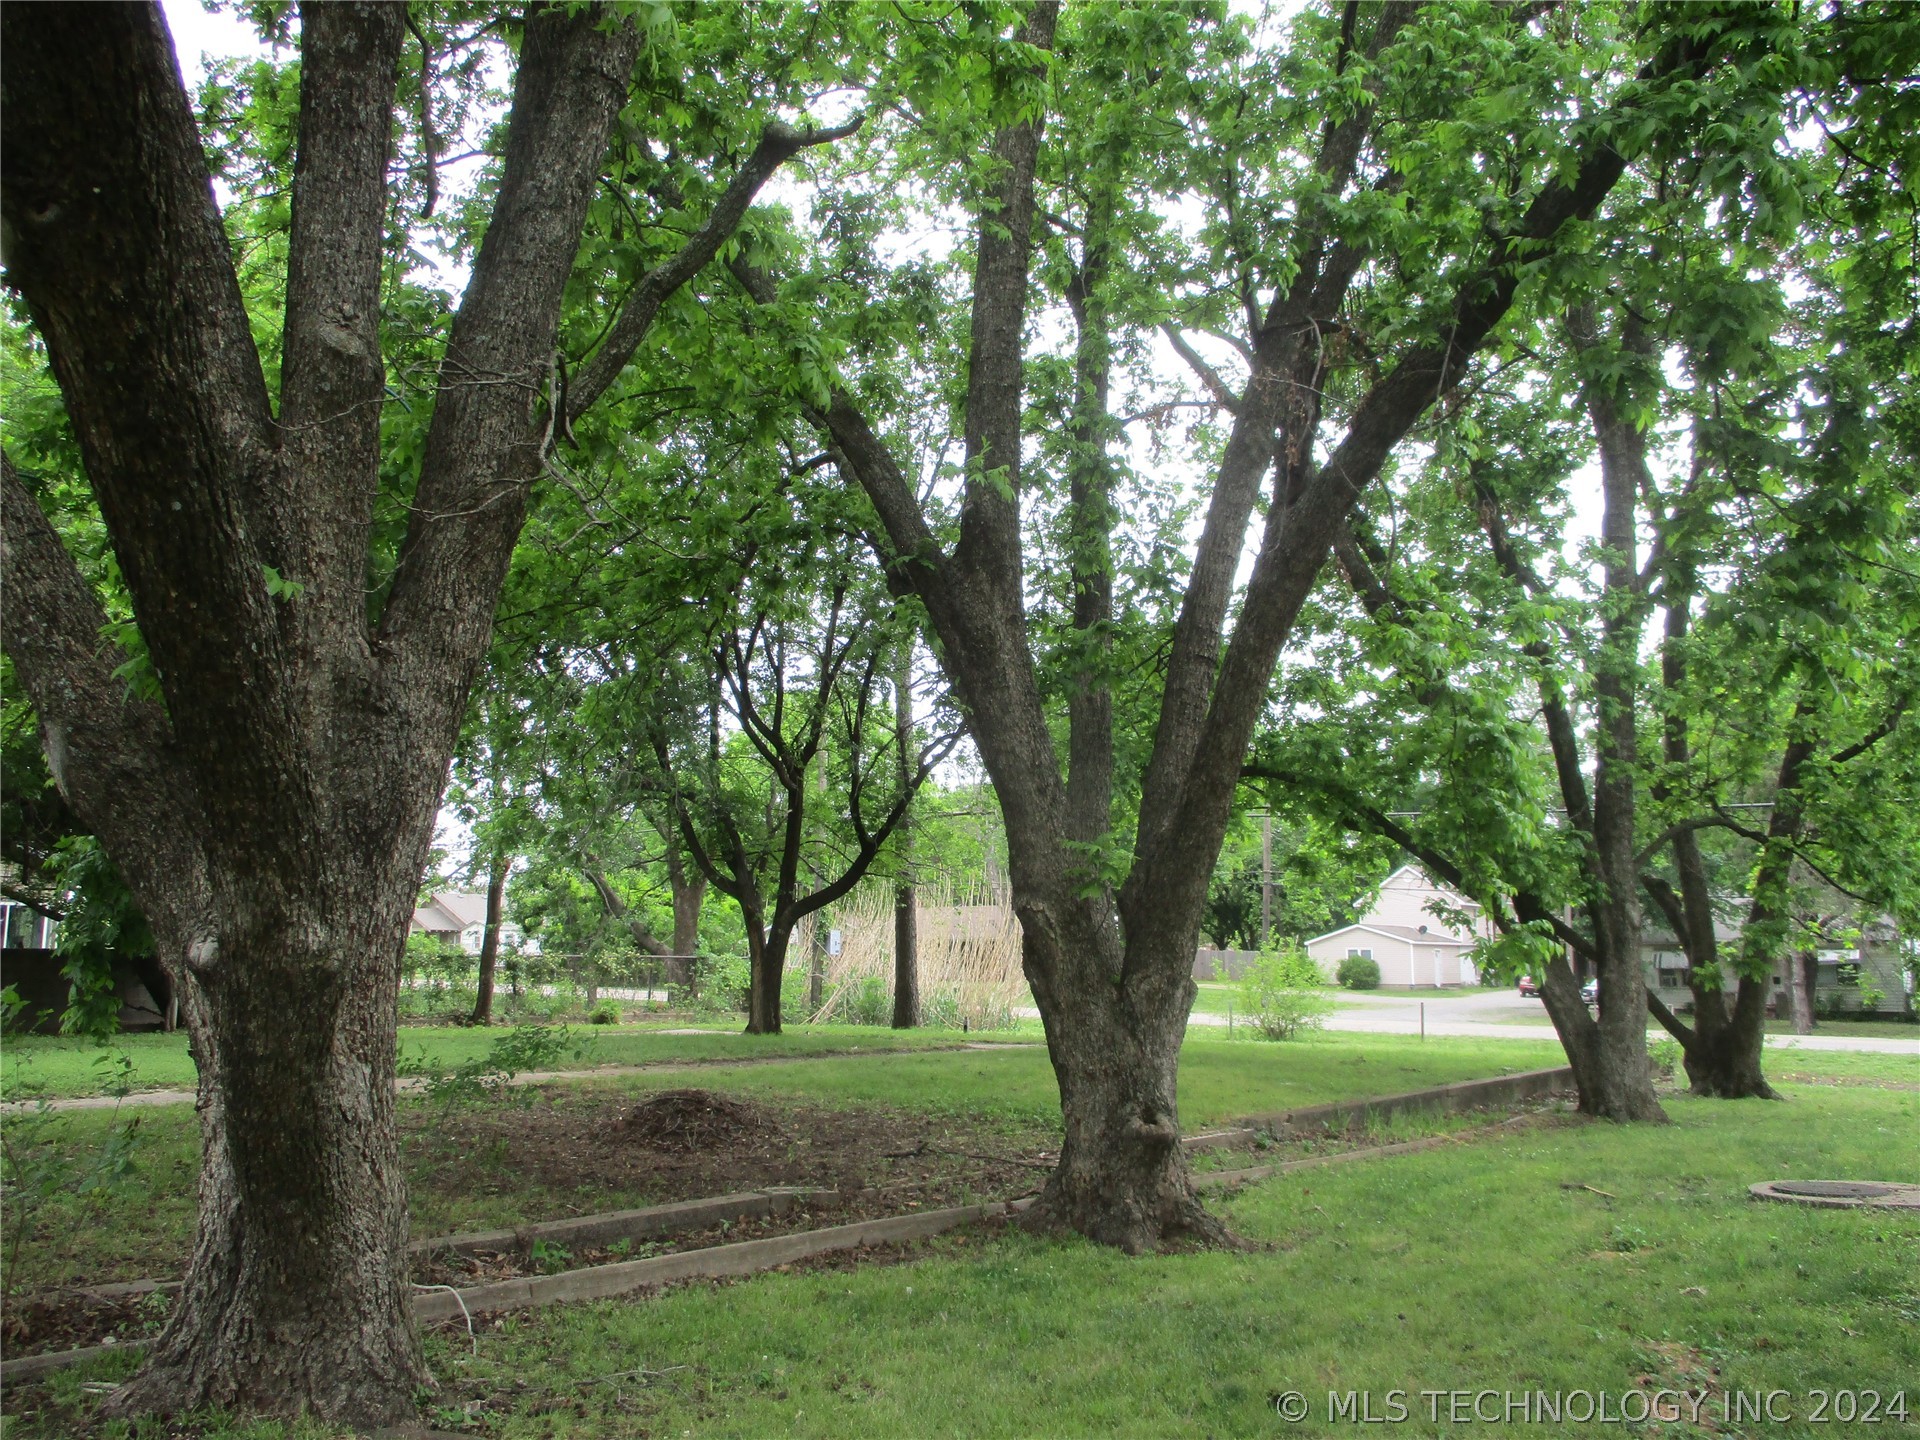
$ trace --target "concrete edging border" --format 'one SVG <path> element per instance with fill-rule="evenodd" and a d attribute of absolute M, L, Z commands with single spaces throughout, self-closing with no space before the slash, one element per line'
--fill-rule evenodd
<path fill-rule="evenodd" d="M 596 1244 L 697 1230 L 730 1220 L 783 1214 L 806 1202 L 836 1200 L 836 1190 L 814 1187 L 767 1187 L 760 1190 L 529 1224 L 499 1230 L 460 1233 L 410 1242 L 409 1250 L 413 1255 L 519 1250 L 530 1253 L 536 1243 L 565 1244 Z"/>
<path fill-rule="evenodd" d="M 930 1237 L 975 1221 L 1018 1213 L 1032 1202 L 1024 1199 L 914 1213 L 473 1287 L 431 1287 L 415 1293 L 414 1316 L 421 1324 L 562 1302 L 607 1298 L 682 1280 L 749 1275 L 814 1255 Z M 1423 1110 L 1455 1113 L 1485 1104 L 1525 1099 L 1556 1092 L 1573 1083 L 1569 1066 L 1466 1081 L 1376 1099 L 1335 1103 L 1247 1117 L 1236 1125 L 1182 1137 L 1187 1150 L 1201 1150 L 1247 1143 L 1261 1131 L 1281 1135 L 1345 1128 L 1357 1120 Z M 832 1191 L 778 1187 L 703 1200 L 414 1242 L 413 1251 L 530 1248 L 537 1239 L 589 1242 L 694 1228 L 731 1218 L 784 1212 L 805 1199 L 832 1196 Z M 1299 1169 L 1416 1152 L 1499 1130 L 1511 1121 L 1470 1131 L 1195 1177 L 1195 1188 L 1210 1189 L 1256 1181 Z M 111 1354 L 145 1348 L 138 1340 L 122 1344 L 32 1355 L 0 1363 L 0 1382 L 13 1383 Z M 101 1290 L 123 1294 L 178 1287 L 177 1282 L 137 1282 Z"/>
<path fill-rule="evenodd" d="M 606 1298 L 685 1279 L 739 1277 L 819 1254 L 926 1238 L 974 1221 L 1017 1213 L 1028 1201 L 986 1203 L 897 1216 L 563 1272 L 552 1276 L 524 1277 L 461 1290 L 444 1287 L 415 1295 L 414 1318 L 424 1323 L 562 1302 Z"/>
<path fill-rule="evenodd" d="M 1490 1104 L 1535 1098 L 1573 1087 L 1574 1078 L 1571 1066 L 1560 1066 L 1477 1080 L 1461 1081 L 1385 1097 L 1331 1103 L 1290 1110 L 1267 1112 L 1242 1118 L 1237 1125 L 1281 1136 L 1348 1128 L 1357 1121 L 1423 1110 L 1452 1114 Z"/>

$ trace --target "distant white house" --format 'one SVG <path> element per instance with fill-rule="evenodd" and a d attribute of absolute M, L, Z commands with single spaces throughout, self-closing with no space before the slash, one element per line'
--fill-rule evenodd
<path fill-rule="evenodd" d="M 482 892 L 450 890 L 431 891 L 428 902 L 414 910 L 411 928 L 413 932 L 423 932 L 449 945 L 456 945 L 467 953 L 477 955 L 483 946 L 486 914 L 486 895 Z M 500 950 L 529 950 L 522 929 L 514 922 L 503 918 L 500 928 Z"/>
<path fill-rule="evenodd" d="M 1399 987 L 1444 987 L 1475 984 L 1478 976 L 1471 955 L 1480 941 L 1493 938 L 1491 926 L 1475 903 L 1450 888 L 1432 881 L 1420 867 L 1408 864 L 1393 872 L 1382 884 L 1375 901 L 1356 922 L 1307 940 L 1306 951 L 1331 979 L 1342 961 L 1355 955 L 1373 959 L 1380 967 L 1382 985 Z M 1465 920 L 1450 918 L 1442 911 L 1451 911 Z"/>

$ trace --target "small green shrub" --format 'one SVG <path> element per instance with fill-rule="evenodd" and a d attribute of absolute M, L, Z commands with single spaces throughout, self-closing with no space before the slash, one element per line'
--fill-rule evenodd
<path fill-rule="evenodd" d="M 744 1012 L 747 1008 L 751 982 L 750 960 L 742 953 L 703 956 L 696 964 L 696 1008 L 707 1013 L 724 1015 Z"/>
<path fill-rule="evenodd" d="M 445 1109 L 461 1104 L 531 1104 L 535 1093 L 528 1087 L 514 1087 L 513 1080 L 523 1073 L 550 1068 L 563 1058 L 584 1059 L 592 1043 L 576 1041 L 566 1026 L 518 1024 L 493 1041 L 486 1053 L 450 1068 L 430 1065 L 417 1053 L 400 1059 L 399 1074 L 421 1078 L 428 1099 Z"/>
<path fill-rule="evenodd" d="M 1683 1057 L 1682 1047 L 1674 1039 L 1666 1038 L 1649 1045 L 1648 1050 L 1650 1065 L 1655 1074 L 1665 1077 L 1673 1077 Z"/>
<path fill-rule="evenodd" d="M 140 1127 L 139 1115 L 123 1118 L 116 1102 L 111 1126 L 99 1144 L 75 1142 L 68 1112 L 56 1111 L 41 1082 L 15 1076 L 9 1086 L 11 1098 L 30 1107 L 9 1115 L 0 1130 L 0 1188 L 6 1197 L 0 1216 L 0 1297 L 9 1297 L 20 1282 L 20 1262 L 28 1242 L 35 1237 L 40 1218 L 54 1201 L 78 1194 L 95 1203 L 120 1188 L 138 1172 L 136 1157 Z M 125 1052 L 97 1055 L 94 1064 L 100 1076 L 100 1089 L 122 1102 L 133 1089 L 133 1061 Z M 17 997 L 8 996 L 8 1019 L 18 1015 Z"/>
<path fill-rule="evenodd" d="M 1267 1040 L 1285 1041 L 1319 1029 L 1335 1004 L 1320 992 L 1325 980 L 1317 965 L 1296 943 L 1281 949 L 1261 952 L 1247 968 L 1238 984 L 1237 1005 L 1257 1035 Z"/>
<path fill-rule="evenodd" d="M 622 1018 L 619 1005 L 613 999 L 601 999 L 589 1011 L 587 1017 L 589 1023 L 596 1025 L 618 1025 Z"/>
<path fill-rule="evenodd" d="M 1339 964 L 1336 974 L 1337 981 L 1342 987 L 1352 990 L 1371 990 L 1379 988 L 1381 981 L 1381 971 L 1377 962 L 1372 958 L 1361 956 L 1349 956 Z"/>
<path fill-rule="evenodd" d="M 845 1019 L 850 1023 L 861 1025 L 884 1026 L 892 1022 L 892 1000 L 885 981 L 877 976 L 867 976 L 862 979 L 847 998 Z"/>

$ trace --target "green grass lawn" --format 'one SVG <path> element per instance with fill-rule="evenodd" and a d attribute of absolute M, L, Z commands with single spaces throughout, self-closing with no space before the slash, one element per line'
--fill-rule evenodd
<path fill-rule="evenodd" d="M 782 1064 L 673 1068 L 570 1082 L 555 1091 L 636 1094 L 688 1085 L 776 1101 L 913 1111 L 1012 1133 L 1058 1134 L 1059 1095 L 1043 1048 L 906 1052 L 869 1058 L 841 1055 Z M 1340 1099 L 1361 1098 L 1558 1063 L 1553 1046 L 1522 1042 L 1327 1035 L 1308 1042 L 1280 1045 L 1190 1039 L 1182 1055 L 1182 1115 L 1189 1130 L 1253 1113 Z M 184 1257 L 192 1230 L 199 1138 L 191 1106 L 130 1108 L 139 1125 L 138 1174 L 115 1192 L 55 1195 L 36 1220 L 38 1236 L 22 1253 L 20 1287 L 30 1290 L 142 1278 L 178 1269 L 155 1257 Z M 470 1184 L 448 1183 L 445 1159 L 428 1138 L 407 1146 L 415 1234 L 425 1236 L 649 1203 L 655 1198 L 641 1190 L 578 1192 L 492 1165 L 484 1155 L 466 1156 L 457 1169 Z M 75 1155 L 94 1154 L 116 1121 L 107 1109 L 63 1112 L 49 1122 Z M 403 1101 L 413 1115 L 429 1114 L 425 1101 Z M 8 1118 L 17 1136 L 32 1118 Z"/>
<path fill-rule="evenodd" d="M 1233 1041 L 1207 1033 L 1190 1034 L 1182 1051 L 1180 1098 L 1182 1122 L 1189 1130 L 1245 1115 L 1333 1100 L 1392 1094 L 1450 1081 L 1496 1075 L 1564 1063 L 1558 1045 L 1548 1042 L 1355 1035 L 1328 1032 L 1301 1042 L 1282 1044 Z M 696 1083 L 708 1089 L 777 1095 L 835 1103 L 892 1105 L 943 1113 L 1057 1121 L 1058 1089 L 1044 1048 L 904 1054 L 873 1061 L 838 1056 L 778 1066 L 703 1067 L 696 1072 L 667 1070 L 591 1083 L 660 1088 Z"/>
<path fill-rule="evenodd" d="M 565 1060 L 565 1066 L 620 1065 L 858 1051 L 907 1050 L 978 1042 L 1040 1040 L 1039 1032 L 975 1033 L 929 1029 L 899 1032 L 884 1028 L 846 1025 L 792 1026 L 779 1036 L 744 1036 L 733 1019 L 626 1026 L 572 1025 L 571 1036 L 587 1050 L 582 1058 Z M 57 1037 L 8 1037 L 0 1063 L 0 1087 L 10 1099 L 31 1085 L 50 1097 L 103 1094 L 100 1057 L 123 1051 L 131 1061 L 134 1089 L 191 1089 L 197 1076 L 184 1033 L 121 1035 L 104 1047 L 94 1042 Z M 485 1054 L 506 1028 L 408 1025 L 398 1032 L 401 1060 L 414 1057 L 439 1066 L 454 1066 Z M 663 1029 L 706 1028 L 711 1034 L 664 1034 Z"/>
<path fill-rule="evenodd" d="M 1877 1019 L 1824 1019 L 1817 1022 L 1815 1034 L 1823 1036 L 1904 1039 L 1914 1042 L 1916 1055 L 1920 1055 L 1920 1023 L 1894 1018 Z M 1766 1021 L 1765 1030 L 1770 1035 L 1789 1035 L 1795 1033 L 1791 1020 L 1774 1019 Z"/>
<path fill-rule="evenodd" d="M 1251 1436 L 1351 1433 L 1328 1419 L 1328 1393 L 1371 1392 L 1376 1415 L 1403 1391 L 1410 1415 L 1392 1434 L 1563 1434 L 1552 1424 L 1461 1425 L 1431 1418 L 1421 1391 L 1608 1393 L 1708 1390 L 1711 1419 L 1726 1392 L 1779 1391 L 1786 1424 L 1661 1427 L 1661 1435 L 1914 1435 L 1917 1426 L 1810 1424 L 1814 1390 L 1905 1390 L 1909 1415 L 1920 1414 L 1920 1216 L 1807 1210 L 1748 1200 L 1751 1181 L 1792 1176 L 1920 1180 L 1920 1094 L 1882 1088 L 1803 1085 L 1778 1104 L 1670 1100 L 1670 1127 L 1566 1126 L 1276 1178 L 1223 1200 L 1220 1207 L 1255 1249 L 1130 1259 L 1092 1245 L 984 1231 L 946 1237 L 908 1264 L 761 1276 L 735 1284 L 509 1316 L 479 1327 L 476 1351 L 458 1326 L 430 1336 L 427 1353 L 440 1387 L 423 1419 L 504 1440 L 612 1440 L 616 1437 Z M 85 1410 L 79 1384 L 125 1373 L 130 1357 L 58 1376 L 51 1406 L 7 1431 L 23 1440 L 72 1432 Z M 1308 1418 L 1291 1425 L 1274 1414 L 1272 1396 L 1303 1394 Z M 208 1436 L 278 1436 L 276 1427 L 220 1428 Z"/>

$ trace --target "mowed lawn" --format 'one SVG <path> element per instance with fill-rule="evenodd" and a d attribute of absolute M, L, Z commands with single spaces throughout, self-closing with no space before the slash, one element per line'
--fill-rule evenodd
<path fill-rule="evenodd" d="M 1710 1427 L 1662 1426 L 1658 1434 L 1804 1436 L 1920 1433 L 1920 1425 L 1812 1424 L 1815 1391 L 1905 1390 L 1907 1412 L 1920 1420 L 1920 1215 L 1799 1209 L 1750 1201 L 1746 1186 L 1764 1177 L 1920 1179 L 1920 1096 L 1908 1082 L 1836 1083 L 1786 1083 L 1786 1104 L 1669 1099 L 1671 1126 L 1570 1124 L 1279 1177 L 1214 1202 L 1255 1249 L 1129 1259 L 1098 1247 L 995 1230 L 949 1235 L 900 1264 L 767 1275 L 738 1283 L 517 1315 L 433 1333 L 427 1354 L 440 1387 L 422 1418 L 443 1428 L 513 1440 L 628 1437 L 1247 1436 L 1351 1433 L 1350 1421 L 1329 1419 L 1329 1393 L 1370 1392 L 1376 1415 L 1403 1391 L 1409 1415 L 1391 1434 L 1561 1434 L 1572 1428 L 1517 1420 L 1493 1426 L 1431 1418 L 1421 1391 L 1610 1395 L 1707 1390 Z M 1777 1424 L 1719 1423 L 1728 1392 L 1776 1391 Z M 125 1373 L 131 1357 L 58 1377 L 54 1405 L 81 1407 L 79 1384 Z M 53 1435 L 85 1412 L 53 1407 L 9 1435 Z M 1273 1407 L 1297 1391 L 1308 1416 L 1290 1424 Z M 219 1427 L 207 1435 L 279 1436 L 275 1426 Z"/>
<path fill-rule="evenodd" d="M 1039 1039 L 1037 1023 L 1032 1034 L 976 1034 L 930 1029 L 898 1032 L 883 1028 L 842 1025 L 791 1028 L 779 1036 L 746 1036 L 732 1019 L 621 1026 L 574 1025 L 567 1027 L 566 1053 L 555 1068 L 797 1056 L 822 1053 L 893 1051 Z M 119 1036 L 109 1046 L 65 1037 L 8 1036 L 0 1063 L 0 1087 L 9 1099 L 32 1093 L 56 1097 L 102 1095 L 108 1076 L 102 1058 L 123 1053 L 130 1062 L 129 1080 L 133 1091 L 192 1088 L 197 1075 L 184 1032 Z M 400 1061 L 450 1068 L 483 1057 L 507 1027 L 406 1026 L 399 1030 Z M 703 1033 L 664 1033 L 690 1029 Z"/>

